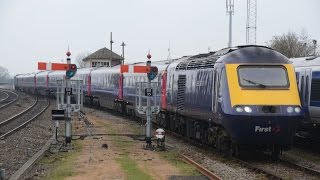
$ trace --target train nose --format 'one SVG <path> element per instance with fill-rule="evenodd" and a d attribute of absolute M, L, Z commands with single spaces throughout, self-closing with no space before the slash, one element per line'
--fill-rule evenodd
<path fill-rule="evenodd" d="M 230 115 L 226 117 L 226 118 L 223 124 L 227 131 L 229 132 L 231 137 L 236 143 L 240 144 L 255 145 L 253 144 L 260 145 L 264 145 L 287 144 L 289 147 L 292 143 L 293 137 L 295 133 L 300 119 L 299 116 L 248 116 Z M 266 108 L 266 111 L 274 111 L 274 108 Z"/>

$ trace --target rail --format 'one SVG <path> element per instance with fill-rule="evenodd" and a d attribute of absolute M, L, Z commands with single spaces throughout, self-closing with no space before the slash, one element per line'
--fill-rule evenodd
<path fill-rule="evenodd" d="M 18 94 L 12 91 L 6 90 L 2 90 L 2 92 L 4 91 L 8 93 L 9 93 L 9 97 L 6 99 L 2 101 L 0 101 L 0 109 L 1 109 L 8 106 L 9 105 L 13 103 L 18 100 L 19 96 Z"/>
<path fill-rule="evenodd" d="M 8 129 L 10 130 L 5 131 L 1 136 L 0 134 L 0 139 L 4 139 L 7 136 L 23 127 L 39 116 L 49 107 L 50 103 L 50 102 L 47 98 L 46 102 L 47 102 L 44 108 L 40 111 L 34 115 L 30 118 L 27 118 L 27 120 L 24 120 L 17 125 L 11 128 L 9 127 Z M 20 115 L 16 117 L 10 120 L 11 121 L 6 121 L 6 122 L 1 124 L 1 128 L 8 124 L 21 115 Z M 29 108 L 28 112 L 29 111 L 33 110 L 31 109 L 36 109 L 34 104 L 33 108 Z M 39 104 L 39 100 L 37 98 L 36 104 Z M 23 114 L 25 114 L 24 112 Z"/>

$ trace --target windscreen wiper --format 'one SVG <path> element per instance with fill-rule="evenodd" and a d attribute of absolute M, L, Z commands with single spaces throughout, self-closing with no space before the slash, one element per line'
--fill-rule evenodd
<path fill-rule="evenodd" d="M 254 82 L 254 81 L 243 78 L 242 79 L 252 84 L 257 85 L 257 87 L 266 88 L 266 85 L 260 83 Z"/>

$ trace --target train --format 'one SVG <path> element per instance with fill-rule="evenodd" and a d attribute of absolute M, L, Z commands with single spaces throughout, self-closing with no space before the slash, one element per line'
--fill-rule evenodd
<path fill-rule="evenodd" d="M 158 76 L 152 81 L 159 84 L 159 95 L 156 97 L 160 103 L 160 112 L 152 120 L 165 129 L 179 133 L 183 136 L 215 147 L 221 151 L 236 155 L 243 149 L 269 151 L 275 158 L 284 150 L 288 150 L 293 142 L 293 137 L 299 123 L 304 116 L 304 112 L 301 105 L 294 67 L 287 57 L 272 49 L 264 46 L 249 45 L 222 49 L 218 51 L 190 56 L 185 56 L 177 59 L 152 62 L 152 66 L 158 66 Z M 143 73 L 120 73 L 120 65 L 110 67 L 79 69 L 74 79 L 82 79 L 84 82 L 82 87 L 85 103 L 94 104 L 132 116 L 137 115 L 135 105 L 135 86 L 136 82 L 147 82 L 147 75 Z M 65 79 L 65 72 L 51 71 L 46 71 L 37 73 L 15 76 L 15 89 L 38 94 L 55 94 L 55 80 Z M 141 65 L 145 63 L 135 63 L 134 65 Z"/>
<path fill-rule="evenodd" d="M 302 106 L 305 112 L 305 115 L 302 121 L 298 132 L 298 136 L 306 138 L 313 140 L 319 140 L 320 134 L 320 56 L 309 56 L 307 57 L 291 58 L 290 61 L 292 61 L 295 68 L 298 86 L 299 89 Z"/>

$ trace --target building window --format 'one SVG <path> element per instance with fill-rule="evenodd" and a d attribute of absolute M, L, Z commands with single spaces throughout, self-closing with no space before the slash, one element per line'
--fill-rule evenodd
<path fill-rule="evenodd" d="M 109 64 L 109 62 L 105 62 L 107 67 L 111 66 Z"/>

